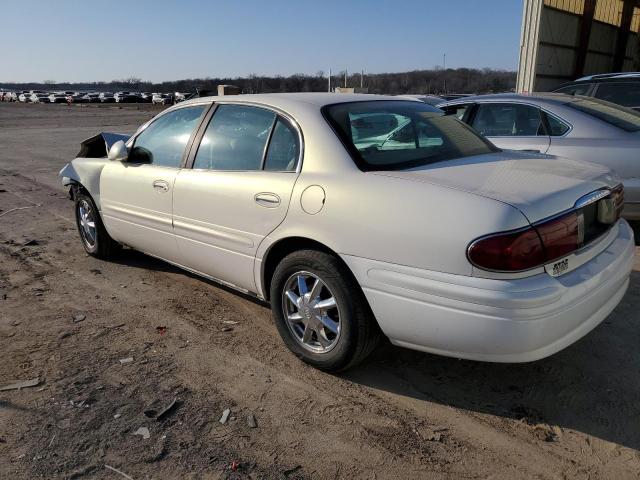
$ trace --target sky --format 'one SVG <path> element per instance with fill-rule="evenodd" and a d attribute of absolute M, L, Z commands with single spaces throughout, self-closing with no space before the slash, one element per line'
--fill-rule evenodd
<path fill-rule="evenodd" d="M 522 0 L 510 0 L 213 0 L 154 1 L 140 0 L 24 1 L 0 0 L 4 12 L 21 12 L 25 15 L 4 16 L 0 28 L 0 82 L 41 82 L 47 80 L 62 82 L 106 81 L 132 77 L 154 82 L 190 78 L 246 76 L 250 74 L 269 75 L 312 74 L 345 71 L 376 73 L 429 69 L 442 64 L 445 53 L 447 68 L 467 67 L 517 70 L 522 10 Z"/>

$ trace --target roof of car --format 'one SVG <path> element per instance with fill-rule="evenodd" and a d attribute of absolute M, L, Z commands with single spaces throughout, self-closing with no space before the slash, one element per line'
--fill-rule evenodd
<path fill-rule="evenodd" d="M 575 100 L 575 96 L 560 93 L 544 92 L 535 92 L 524 94 L 510 93 L 494 94 L 480 95 L 461 98 L 444 102 L 440 105 L 448 105 L 461 104 L 478 101 L 482 102 L 491 101 L 511 101 L 543 103 L 562 104 L 570 103 L 571 101 Z"/>
<path fill-rule="evenodd" d="M 616 80 L 629 78 L 634 79 L 640 79 L 640 72 L 619 72 L 617 73 L 612 73 L 598 74 L 586 76 L 577 79 L 573 82 L 599 81 L 601 80 L 604 81 L 614 79 Z"/>
<path fill-rule="evenodd" d="M 307 104 L 322 107 L 329 104 L 363 101 L 393 100 L 398 101 L 412 101 L 410 100 L 404 100 L 394 96 L 367 94 L 332 93 L 324 92 L 300 92 L 298 93 L 281 93 L 253 94 L 201 97 L 188 100 L 181 104 L 197 103 L 206 100 L 210 101 L 221 100 L 232 102 L 251 102 L 260 103 L 278 108 L 284 108 L 293 104 Z"/>

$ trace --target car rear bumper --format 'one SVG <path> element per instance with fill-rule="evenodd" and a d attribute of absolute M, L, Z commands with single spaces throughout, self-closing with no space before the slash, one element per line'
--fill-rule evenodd
<path fill-rule="evenodd" d="M 622 219 L 616 227 L 617 231 L 607 247 L 585 264 L 559 277 L 553 277 L 545 273 L 522 279 L 496 280 L 428 271 L 346 255 L 342 256 L 356 276 L 384 333 L 397 345 L 452 357 L 494 362 L 529 362 L 552 355 L 578 340 L 602 322 L 621 300 L 627 288 L 635 254 L 633 234 L 628 224 Z"/>

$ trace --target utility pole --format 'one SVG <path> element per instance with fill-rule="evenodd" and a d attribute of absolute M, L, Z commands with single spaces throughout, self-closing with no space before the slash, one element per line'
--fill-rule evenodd
<path fill-rule="evenodd" d="M 344 88 L 348 87 L 347 86 L 347 77 L 348 73 L 346 68 L 345 70 L 344 79 Z"/>
<path fill-rule="evenodd" d="M 331 82 L 332 72 L 330 67 L 329 71 L 328 84 L 328 92 L 331 93 Z"/>
<path fill-rule="evenodd" d="M 362 90 L 363 86 L 363 82 L 364 70 L 361 70 L 361 76 L 360 87 Z"/>
<path fill-rule="evenodd" d="M 447 93 L 446 80 L 446 53 L 443 53 L 443 75 L 444 91 L 445 95 Z"/>

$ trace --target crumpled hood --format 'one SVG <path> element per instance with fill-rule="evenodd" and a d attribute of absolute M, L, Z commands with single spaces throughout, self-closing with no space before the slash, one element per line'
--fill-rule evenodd
<path fill-rule="evenodd" d="M 109 150 L 114 143 L 121 140 L 125 142 L 131 137 L 130 135 L 106 132 L 102 132 L 81 142 L 81 151 L 75 156 L 78 158 L 99 158 L 107 156 Z"/>
<path fill-rule="evenodd" d="M 525 152 L 503 151 L 495 153 L 441 162 L 412 169 L 397 171 L 379 171 L 370 173 L 409 180 L 435 184 L 491 198 L 511 205 L 517 208 L 533 223 L 573 207 L 579 198 L 595 190 L 619 185 L 622 181 L 606 167 L 599 165 L 552 156 Z"/>

